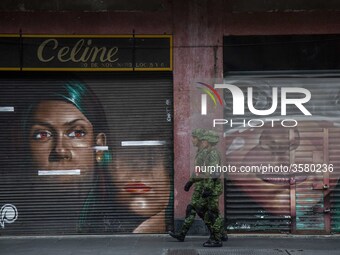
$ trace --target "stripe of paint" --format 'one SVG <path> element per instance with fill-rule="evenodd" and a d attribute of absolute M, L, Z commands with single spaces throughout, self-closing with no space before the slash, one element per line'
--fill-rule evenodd
<path fill-rule="evenodd" d="M 202 87 L 198 87 L 199 89 L 208 94 L 213 101 L 215 106 L 216 106 L 216 100 L 213 94 L 207 89 L 203 87 L 202 89 Z"/>
<path fill-rule="evenodd" d="M 123 141 L 121 142 L 121 146 L 155 146 L 166 145 L 166 141 L 160 140 L 148 140 L 144 141 Z"/>
<path fill-rule="evenodd" d="M 197 82 L 197 83 L 207 87 L 211 90 L 213 91 L 213 92 L 217 97 L 219 101 L 220 105 L 224 105 L 223 104 L 222 100 L 219 94 L 216 90 L 217 89 L 215 89 L 210 85 L 206 84 L 202 82 Z"/>
<path fill-rule="evenodd" d="M 43 176 L 58 175 L 80 175 L 80 169 L 77 169 L 73 170 L 39 170 L 38 173 L 39 176 Z"/>
<path fill-rule="evenodd" d="M 108 150 L 108 146 L 94 146 L 93 149 L 99 151 L 107 151 Z"/>
<path fill-rule="evenodd" d="M 0 112 L 14 112 L 14 107 L 10 106 L 6 106 L 4 107 L 0 107 Z"/>

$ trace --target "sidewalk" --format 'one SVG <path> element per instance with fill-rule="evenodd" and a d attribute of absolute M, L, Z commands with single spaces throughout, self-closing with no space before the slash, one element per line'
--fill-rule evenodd
<path fill-rule="evenodd" d="M 41 237 L 0 237 L 0 255 L 103 255 L 132 255 L 136 254 L 141 255 L 220 255 L 228 254 L 247 255 L 325 255 L 336 255 L 340 254 L 340 235 L 328 236 L 305 236 L 283 235 L 230 235 L 228 241 L 224 242 L 224 246 L 220 248 L 203 248 L 202 243 L 206 241 L 207 237 L 197 236 L 188 236 L 184 242 L 180 242 L 166 235 L 107 235 L 103 236 L 63 236 Z"/>

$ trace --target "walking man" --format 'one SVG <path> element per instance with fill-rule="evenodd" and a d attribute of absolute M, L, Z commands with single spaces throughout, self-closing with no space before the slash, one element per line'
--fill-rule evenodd
<path fill-rule="evenodd" d="M 222 183 L 219 174 L 211 174 L 205 171 L 200 171 L 194 173 L 183 189 L 188 192 L 194 183 L 194 191 L 192 195 L 191 201 L 186 210 L 186 217 L 179 233 L 168 232 L 170 235 L 180 241 L 184 241 L 186 235 L 194 221 L 196 214 L 204 221 L 210 232 L 210 238 L 202 245 L 205 247 L 222 247 L 222 239 L 226 239 L 224 236 L 223 220 L 219 213 L 219 208 L 218 203 L 219 197 L 222 193 L 223 189 Z M 218 143 L 219 137 L 217 133 L 213 131 L 198 128 L 192 131 L 192 144 L 198 148 L 195 159 L 195 171 L 198 165 L 201 170 L 209 166 L 215 166 L 221 164 L 220 154 L 214 146 Z"/>

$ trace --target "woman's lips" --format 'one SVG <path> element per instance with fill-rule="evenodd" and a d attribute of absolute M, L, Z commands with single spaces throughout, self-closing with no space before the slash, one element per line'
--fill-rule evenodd
<path fill-rule="evenodd" d="M 147 186 L 143 183 L 129 183 L 125 185 L 124 188 L 125 191 L 131 193 L 141 194 L 149 192 L 151 189 L 152 188 Z"/>

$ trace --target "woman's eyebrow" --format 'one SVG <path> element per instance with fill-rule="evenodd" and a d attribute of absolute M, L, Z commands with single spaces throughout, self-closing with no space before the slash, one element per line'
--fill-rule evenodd
<path fill-rule="evenodd" d="M 31 127 L 36 126 L 43 126 L 47 127 L 51 129 L 54 129 L 53 125 L 51 123 L 44 121 L 38 121 L 33 123 L 32 123 Z M 92 125 L 89 121 L 85 119 L 79 118 L 80 119 L 75 119 L 71 121 L 67 122 L 64 123 L 63 126 L 70 126 L 76 124 L 77 122 L 81 122 L 88 123 L 92 126 Z"/>
<path fill-rule="evenodd" d="M 38 126 L 44 126 L 50 128 L 48 129 L 53 129 L 53 127 L 50 123 L 41 121 L 36 122 L 32 123 L 31 127 Z"/>
<path fill-rule="evenodd" d="M 92 125 L 89 121 L 85 119 L 79 118 L 80 119 L 75 119 L 71 121 L 67 122 L 64 123 L 63 126 L 69 126 L 73 125 L 78 122 L 82 122 L 89 123 L 92 127 Z"/>

